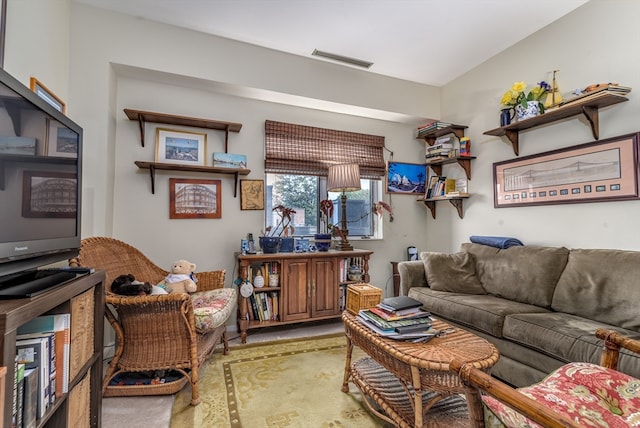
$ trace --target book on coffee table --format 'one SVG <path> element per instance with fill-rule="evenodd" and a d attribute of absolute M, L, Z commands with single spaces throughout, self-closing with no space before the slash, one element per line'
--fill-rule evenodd
<path fill-rule="evenodd" d="M 393 297 L 384 298 L 379 305 L 381 308 L 397 312 L 421 307 L 423 305 L 422 302 L 407 296 L 397 296 Z"/>

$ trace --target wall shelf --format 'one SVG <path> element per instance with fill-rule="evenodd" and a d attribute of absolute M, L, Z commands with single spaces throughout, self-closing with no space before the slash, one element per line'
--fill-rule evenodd
<path fill-rule="evenodd" d="M 422 202 L 431 212 L 433 219 L 436 219 L 436 202 L 448 200 L 456 209 L 461 220 L 464 216 L 463 209 L 463 200 L 468 198 L 468 196 L 461 196 L 459 197 L 439 197 L 435 198 L 423 199 L 418 200 L 418 202 Z"/>
<path fill-rule="evenodd" d="M 144 148 L 145 122 L 150 122 L 201 128 L 224 131 L 225 133 L 225 153 L 228 152 L 228 138 L 229 132 L 239 132 L 243 125 L 239 123 L 221 121 L 183 116 L 161 113 L 144 111 L 132 109 L 124 109 L 125 113 L 130 120 L 138 121 L 140 129 L 140 134 L 141 144 Z"/>
<path fill-rule="evenodd" d="M 482 133 L 486 135 L 497 136 L 506 136 L 511 143 L 516 156 L 519 156 L 519 132 L 553 122 L 574 116 L 583 115 L 589 123 L 594 137 L 597 141 L 599 138 L 599 122 L 598 109 L 623 102 L 628 101 L 626 96 L 603 91 L 566 104 L 540 115 L 524 120 L 512 123 L 506 126 L 490 130 Z"/>
<path fill-rule="evenodd" d="M 185 171 L 213 174 L 231 174 L 235 176 L 234 187 L 234 197 L 237 197 L 238 177 L 240 175 L 246 176 L 252 171 L 249 169 L 243 169 L 227 168 L 204 166 L 195 166 L 176 164 L 161 163 L 144 161 L 135 161 L 135 164 L 141 169 L 148 169 L 150 174 L 151 184 L 151 190 L 152 194 L 155 194 L 155 170 L 162 170 Z"/>
<path fill-rule="evenodd" d="M 465 172 L 467 179 L 470 180 L 471 178 L 471 160 L 476 159 L 476 157 L 472 156 L 461 156 L 428 163 L 426 165 L 433 170 L 436 175 L 441 176 L 442 174 L 442 165 L 457 163 L 462 167 Z"/>

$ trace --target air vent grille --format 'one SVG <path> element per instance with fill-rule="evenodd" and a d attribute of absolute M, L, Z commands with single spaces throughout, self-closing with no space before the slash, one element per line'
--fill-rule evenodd
<path fill-rule="evenodd" d="M 332 53 L 322 51 L 315 49 L 312 53 L 313 56 L 317 56 L 348 64 L 364 68 L 370 68 L 374 63 L 354 58 L 344 56 Z"/>

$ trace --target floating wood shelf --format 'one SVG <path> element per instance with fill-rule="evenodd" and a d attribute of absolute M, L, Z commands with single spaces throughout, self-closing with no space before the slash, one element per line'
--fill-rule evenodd
<path fill-rule="evenodd" d="M 500 136 L 506 136 L 511 143 L 515 154 L 519 156 L 519 132 L 552 122 L 582 114 L 590 124 L 593 135 L 597 141 L 599 138 L 599 126 L 598 109 L 623 102 L 628 101 L 627 96 L 610 93 L 605 91 L 583 99 L 574 101 L 540 115 L 524 120 L 515 122 L 503 127 L 494 129 L 484 132 L 485 135 Z"/>
<path fill-rule="evenodd" d="M 442 165 L 448 164 L 457 163 L 462 167 L 466 174 L 467 179 L 470 180 L 471 178 L 471 160 L 476 159 L 476 157 L 472 156 L 460 156 L 430 163 L 427 163 L 427 166 L 433 170 L 436 175 L 441 176 L 442 174 Z"/>
<path fill-rule="evenodd" d="M 201 128 L 216 130 L 220 130 L 225 132 L 225 153 L 228 153 L 228 136 L 229 132 L 239 132 L 243 125 L 239 123 L 221 121 L 168 114 L 130 109 L 124 109 L 125 113 L 130 120 L 139 121 L 141 144 L 144 148 L 145 122 L 150 122 Z"/>
<path fill-rule="evenodd" d="M 149 169 L 151 182 L 151 190 L 152 194 L 155 194 L 155 170 L 165 170 L 184 171 L 206 173 L 227 174 L 231 174 L 235 176 L 234 187 L 234 197 L 237 197 L 238 177 L 240 175 L 247 176 L 252 170 L 246 169 L 225 168 L 206 166 L 195 166 L 176 164 L 161 163 L 144 161 L 135 161 L 135 164 L 141 169 Z"/>
<path fill-rule="evenodd" d="M 456 209 L 460 218 L 463 219 L 464 215 L 463 210 L 463 200 L 468 198 L 468 196 L 462 196 L 458 197 L 441 197 L 425 199 L 419 199 L 418 202 L 422 202 L 431 212 L 433 219 L 436 219 L 436 202 L 448 200 Z"/>
<path fill-rule="evenodd" d="M 435 142 L 435 140 L 439 137 L 453 133 L 458 139 L 464 137 L 464 130 L 468 127 L 463 125 L 455 125 L 452 125 L 444 128 L 436 129 L 425 134 L 415 138 L 419 140 L 425 140 L 431 147 Z"/>

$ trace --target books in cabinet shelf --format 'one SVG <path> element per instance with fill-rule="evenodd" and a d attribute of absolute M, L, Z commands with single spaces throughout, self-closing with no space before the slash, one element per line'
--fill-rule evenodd
<path fill-rule="evenodd" d="M 256 293 L 254 292 L 249 298 L 249 303 L 250 307 L 248 312 L 249 320 L 256 321 L 279 321 L 279 292 L 262 292 Z"/>
<path fill-rule="evenodd" d="M 38 389 L 37 412 L 37 417 L 42 418 L 45 414 L 47 409 L 50 404 L 49 387 L 50 382 L 49 355 L 49 339 L 45 337 L 28 339 L 16 339 L 16 348 L 18 363 L 24 363 L 26 369 L 35 369 L 38 373 Z"/>
<path fill-rule="evenodd" d="M 13 389 L 12 425 L 12 427 L 23 427 L 24 399 L 24 384 L 25 364 L 16 362 L 15 363 L 15 371 Z"/>
<path fill-rule="evenodd" d="M 264 287 L 275 287 L 280 285 L 276 283 L 271 285 L 272 274 L 279 274 L 280 267 L 278 262 L 265 262 L 247 266 L 247 279 L 253 284 L 255 284 L 255 277 L 260 273 L 264 280 Z"/>
<path fill-rule="evenodd" d="M 55 332 L 55 346 L 54 350 L 55 356 L 55 371 L 56 373 L 55 394 L 54 398 L 59 398 L 63 394 L 68 392 L 69 380 L 70 350 L 70 325 L 71 321 L 69 313 L 59 314 L 43 315 L 35 318 L 17 328 L 18 335 L 39 333 L 42 332 Z"/>

